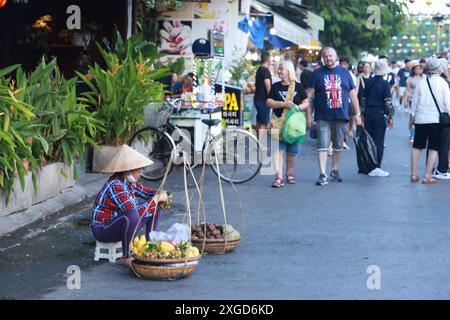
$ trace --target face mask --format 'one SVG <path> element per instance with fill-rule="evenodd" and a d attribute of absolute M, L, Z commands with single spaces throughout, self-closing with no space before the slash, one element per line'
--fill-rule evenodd
<path fill-rule="evenodd" d="M 133 175 L 131 174 L 130 174 L 126 176 L 126 178 L 128 182 L 133 183 L 137 182 L 137 181 Z"/>

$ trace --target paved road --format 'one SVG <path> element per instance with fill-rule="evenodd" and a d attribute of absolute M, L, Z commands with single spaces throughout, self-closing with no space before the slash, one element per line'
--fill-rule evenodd
<path fill-rule="evenodd" d="M 396 128 L 387 134 L 384 168 L 393 174 L 387 178 L 374 178 L 357 174 L 354 146 L 343 154 L 341 173 L 345 182 L 317 188 L 314 183 L 318 176 L 313 141 L 306 141 L 296 171 L 298 184 L 278 190 L 270 188 L 273 176 L 261 176 L 238 187 L 246 208 L 244 237 L 239 248 L 234 252 L 221 256 L 204 256 L 197 269 L 189 278 L 173 282 L 142 281 L 136 278 L 127 270 L 119 266 L 106 263 L 93 263 L 93 242 L 84 219 L 89 218 L 89 203 L 20 232 L 0 241 L 0 298 L 56 299 L 316 299 L 450 299 L 450 265 L 449 242 L 450 236 L 449 181 L 434 185 L 410 184 L 409 179 L 410 144 L 408 140 L 405 113 L 396 116 Z M 175 191 L 174 213 L 167 214 L 161 227 L 166 228 L 181 218 L 183 196 L 179 171 L 173 171 L 169 188 Z M 215 176 L 209 171 L 207 179 L 208 193 L 205 197 L 210 221 L 221 221 Z M 73 264 L 82 267 L 81 290 L 68 290 L 66 286 L 66 267 Z M 226 188 L 230 220 L 235 227 L 241 228 L 237 205 L 230 188 Z M 368 266 L 378 266 L 381 273 L 380 289 L 368 290 Z"/>

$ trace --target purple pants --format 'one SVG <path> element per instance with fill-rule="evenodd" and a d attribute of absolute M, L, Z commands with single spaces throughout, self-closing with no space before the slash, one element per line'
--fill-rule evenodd
<path fill-rule="evenodd" d="M 129 244 L 131 243 L 134 232 L 145 226 L 146 226 L 146 232 L 145 234 L 148 241 L 149 239 L 149 235 L 152 226 L 153 216 L 147 217 L 148 218 L 143 217 L 139 224 L 140 217 L 136 208 L 131 210 L 119 212 L 117 217 L 112 221 L 106 224 L 97 226 L 92 226 L 92 230 L 95 240 L 102 242 L 115 242 L 122 241 L 122 251 L 124 256 L 128 256 L 129 248 Z M 157 231 L 159 226 L 160 212 L 157 213 L 155 220 L 153 230 Z"/>

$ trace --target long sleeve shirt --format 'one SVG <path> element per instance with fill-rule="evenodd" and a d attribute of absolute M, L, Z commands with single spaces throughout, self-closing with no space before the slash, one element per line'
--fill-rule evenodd
<path fill-rule="evenodd" d="M 123 179 L 113 175 L 104 185 L 98 194 L 92 211 L 92 225 L 94 226 L 107 224 L 115 219 L 120 211 L 125 211 L 133 209 L 137 209 L 140 216 L 148 217 L 157 214 L 157 204 L 151 199 L 156 193 L 158 191 L 147 187 L 139 183 L 132 183 L 124 181 Z M 141 204 L 138 203 L 137 197 L 147 200 Z M 149 210 L 145 211 L 148 206 Z"/>
<path fill-rule="evenodd" d="M 439 123 L 439 113 L 427 83 L 427 77 L 424 77 L 418 84 L 415 90 L 411 106 L 415 121 L 414 122 L 418 124 L 424 124 Z M 430 84 L 437 102 L 442 113 L 443 112 L 450 112 L 450 90 L 448 84 L 438 75 L 434 75 L 429 78 Z"/>

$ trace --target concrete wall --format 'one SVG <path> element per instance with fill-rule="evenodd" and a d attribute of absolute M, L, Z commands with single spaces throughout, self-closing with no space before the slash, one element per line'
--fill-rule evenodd
<path fill-rule="evenodd" d="M 10 196 L 8 206 L 6 206 L 4 191 L 0 191 L 0 217 L 8 215 L 12 213 L 26 209 L 36 204 L 57 196 L 66 189 L 74 185 L 75 181 L 73 178 L 73 167 L 68 167 L 63 163 L 59 162 L 44 166 L 37 176 L 37 189 L 36 193 L 34 192 L 31 174 L 31 171 L 25 178 L 25 191 L 21 190 L 19 179 L 16 178 L 13 185 L 13 189 Z M 61 171 L 65 171 L 67 178 L 61 174 Z"/>

